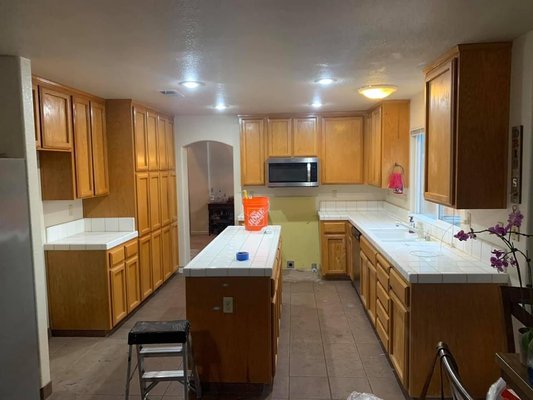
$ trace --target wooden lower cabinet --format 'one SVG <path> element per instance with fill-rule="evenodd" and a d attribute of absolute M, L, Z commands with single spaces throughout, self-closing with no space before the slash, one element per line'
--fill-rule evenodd
<path fill-rule="evenodd" d="M 139 258 L 140 280 L 140 291 L 142 300 L 146 299 L 153 291 L 152 270 L 151 265 L 152 261 L 151 248 L 151 235 L 149 234 L 139 239 Z"/>
<path fill-rule="evenodd" d="M 163 267 L 162 253 L 163 249 L 162 242 L 162 231 L 158 230 L 151 234 L 151 263 L 152 281 L 154 290 L 161 286 L 164 278 Z"/>
<path fill-rule="evenodd" d="M 202 382 L 268 384 L 272 384 L 275 367 L 281 308 L 282 285 L 281 278 L 281 257 L 279 256 L 271 277 L 186 277 L 186 316 L 191 324 L 191 332 L 194 345 L 195 361 Z M 234 313 L 222 313 L 222 297 L 233 297 Z"/>
<path fill-rule="evenodd" d="M 96 250 L 46 250 L 47 275 L 50 327 L 53 335 L 66 336 L 104 336 L 140 304 L 139 265 L 137 251 L 137 238 L 106 251 Z"/>
<path fill-rule="evenodd" d="M 171 259 L 172 263 L 171 268 L 173 272 L 177 271 L 179 267 L 179 259 L 178 228 L 177 223 L 173 223 L 171 226 L 171 253 L 172 257 Z"/>
<path fill-rule="evenodd" d="M 163 227 L 162 232 L 161 245 L 162 243 L 162 258 L 161 256 L 162 264 L 163 278 L 165 281 L 171 276 L 173 272 L 172 265 L 172 259 L 171 236 L 171 226 L 170 225 Z"/>
<path fill-rule="evenodd" d="M 505 337 L 503 329 L 500 290 L 499 284 L 451 283 L 428 284 L 410 283 L 362 236 L 361 241 L 361 285 L 360 296 L 369 318 L 374 326 L 401 384 L 412 398 L 419 398 L 425 381 L 434 361 L 436 346 L 439 341 L 446 342 L 455 357 L 460 368 L 463 382 L 471 395 L 475 398 L 484 398 L 487 388 L 499 377 L 499 371 L 494 359 L 494 353 L 505 351 Z M 438 372 L 433 375 L 428 394 L 431 398 L 440 394 L 440 378 Z M 486 335 L 479 332 L 491 332 Z"/>
<path fill-rule="evenodd" d="M 346 225 L 344 221 L 324 221 L 320 223 L 321 239 L 321 272 L 323 277 L 332 277 L 346 275 L 347 272 Z"/>

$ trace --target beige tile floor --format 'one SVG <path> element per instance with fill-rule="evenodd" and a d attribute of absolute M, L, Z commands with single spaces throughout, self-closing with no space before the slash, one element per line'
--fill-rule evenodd
<path fill-rule="evenodd" d="M 354 290 L 348 281 L 318 281 L 310 273 L 307 281 L 305 273 L 292 273 L 287 275 L 284 284 L 281 338 L 279 344 L 278 368 L 273 385 L 266 388 L 262 394 L 227 393 L 223 394 L 207 393 L 205 399 L 268 399 L 272 400 L 345 399 L 352 391 L 371 392 L 386 400 L 406 399 L 398 385 L 391 368 L 366 317 Z M 123 399 L 127 354 L 127 333 L 137 320 L 165 320 L 185 318 L 184 280 L 181 275 L 176 275 L 114 333 L 106 338 L 50 338 L 51 368 L 54 392 L 49 400 L 114 400 Z M 164 383 L 157 386 L 149 398 L 157 400 L 183 399 L 182 387 L 176 383 Z M 133 380 L 131 399 L 140 400 L 138 382 Z"/>

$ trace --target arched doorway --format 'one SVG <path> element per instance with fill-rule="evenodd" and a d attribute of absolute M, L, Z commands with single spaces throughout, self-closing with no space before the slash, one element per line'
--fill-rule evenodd
<path fill-rule="evenodd" d="M 233 151 L 232 146 L 215 141 L 203 140 L 186 145 L 187 158 L 188 206 L 189 212 L 190 258 L 193 258 L 223 230 L 226 226 L 234 224 L 234 196 Z"/>

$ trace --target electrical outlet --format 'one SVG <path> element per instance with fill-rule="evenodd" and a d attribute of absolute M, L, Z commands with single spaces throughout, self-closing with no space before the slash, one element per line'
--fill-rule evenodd
<path fill-rule="evenodd" d="M 287 261 L 287 268 L 291 269 L 294 268 L 295 262 L 293 261 Z"/>
<path fill-rule="evenodd" d="M 72 216 L 73 214 L 73 206 L 74 205 L 70 204 L 68 206 L 68 212 L 69 216 Z"/>
<path fill-rule="evenodd" d="M 223 297 L 223 313 L 233 313 L 234 308 L 233 297 Z"/>
<path fill-rule="evenodd" d="M 311 266 L 311 271 L 314 273 L 318 272 L 318 268 L 316 263 L 312 263 Z"/>
<path fill-rule="evenodd" d="M 471 212 L 467 211 L 466 210 L 465 217 L 463 223 L 463 224 L 468 225 L 469 228 L 471 228 L 471 224 L 472 220 L 471 216 Z"/>

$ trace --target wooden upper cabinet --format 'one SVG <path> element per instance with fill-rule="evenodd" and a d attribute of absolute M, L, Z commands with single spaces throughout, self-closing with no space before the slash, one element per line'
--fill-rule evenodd
<path fill-rule="evenodd" d="M 167 154 L 168 170 L 175 170 L 175 148 L 174 135 L 173 124 L 171 120 L 167 120 L 165 124 L 166 136 L 166 148 Z"/>
<path fill-rule="evenodd" d="M 363 117 L 325 117 L 322 121 L 322 184 L 357 184 L 363 182 Z"/>
<path fill-rule="evenodd" d="M 158 137 L 158 128 L 157 126 L 158 118 L 156 114 L 151 112 L 147 112 L 146 121 L 147 150 L 148 154 L 148 169 L 151 171 L 155 171 L 159 170 L 159 160 Z"/>
<path fill-rule="evenodd" d="M 157 139 L 158 151 L 159 169 L 164 171 L 168 169 L 168 164 L 167 141 L 167 120 L 161 117 L 158 117 L 157 126 Z"/>
<path fill-rule="evenodd" d="M 137 229 L 139 233 L 139 237 L 150 233 L 151 229 L 150 218 L 150 182 L 148 173 L 136 173 L 136 193 L 137 215 L 136 221 L 137 223 Z"/>
<path fill-rule="evenodd" d="M 33 106 L 34 118 L 35 140 L 37 149 L 41 148 L 41 136 L 40 113 L 40 107 L 38 85 L 34 83 L 32 85 L 32 94 Z"/>
<path fill-rule="evenodd" d="M 147 132 L 147 114 L 145 110 L 138 106 L 134 106 L 133 110 L 134 126 L 134 133 L 135 155 L 135 165 L 137 171 L 144 171 L 148 170 L 148 155 Z"/>
<path fill-rule="evenodd" d="M 381 122 L 382 124 L 381 112 L 382 108 L 379 106 L 371 112 L 368 120 L 364 137 L 365 138 L 364 145 L 365 171 L 365 181 L 366 183 L 374 186 L 381 187 L 382 183 L 382 176 L 381 149 L 382 137 Z"/>
<path fill-rule="evenodd" d="M 286 119 L 271 119 L 269 118 L 267 122 L 268 126 L 267 140 L 268 142 L 268 156 L 277 157 L 290 157 L 292 154 L 292 122 L 290 118 Z"/>
<path fill-rule="evenodd" d="M 39 89 L 40 101 L 41 131 L 41 148 L 51 150 L 72 150 L 72 124 L 71 97 L 69 93 L 43 86 Z"/>
<path fill-rule="evenodd" d="M 265 147 L 264 120 L 262 119 L 241 119 L 241 134 L 240 138 L 241 166 L 241 183 L 243 186 L 250 185 L 265 185 Z"/>
<path fill-rule="evenodd" d="M 317 117 L 302 117 L 302 118 L 293 118 L 293 132 L 292 145 L 293 147 L 292 156 L 319 156 L 319 150 L 318 127 L 318 121 Z"/>
<path fill-rule="evenodd" d="M 80 97 L 73 97 L 72 101 L 73 109 L 74 144 L 76 184 L 77 198 L 84 198 L 91 197 L 94 195 L 93 178 L 92 148 L 91 131 L 90 103 L 88 99 Z"/>
<path fill-rule="evenodd" d="M 97 196 L 105 195 L 109 193 L 109 185 L 107 161 L 106 121 L 105 114 L 105 104 L 94 101 L 90 101 L 91 121 L 91 131 L 92 153 L 94 184 L 94 195 Z"/>
<path fill-rule="evenodd" d="M 436 203 L 452 206 L 459 209 L 486 209 L 507 208 L 507 199 L 508 147 L 511 61 L 511 42 L 503 43 L 465 44 L 458 46 L 426 69 L 426 153 L 425 198 Z"/>
<path fill-rule="evenodd" d="M 454 133 L 453 114 L 455 99 L 455 89 L 454 78 L 456 66 L 456 59 L 452 59 L 426 76 L 426 93 L 427 97 L 426 110 L 426 183 L 425 198 L 446 205 L 454 205 L 454 186 L 453 182 L 454 166 L 453 159 Z"/>
<path fill-rule="evenodd" d="M 151 229 L 154 230 L 160 229 L 162 221 L 161 218 L 161 208 L 160 185 L 160 177 L 159 173 L 155 172 L 151 172 L 149 175 L 149 197 L 150 201 L 149 203 L 150 217 Z"/>

